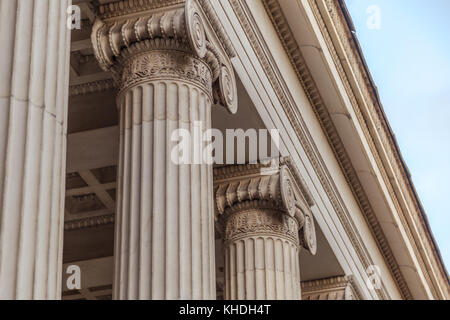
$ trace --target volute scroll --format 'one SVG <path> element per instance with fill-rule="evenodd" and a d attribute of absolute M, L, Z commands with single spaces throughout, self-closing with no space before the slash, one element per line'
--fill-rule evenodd
<path fill-rule="evenodd" d="M 231 43 L 221 27 L 218 19 L 210 18 L 214 16 L 211 6 L 202 1 L 202 5 L 198 0 L 187 0 L 175 6 L 160 7 L 150 10 L 143 4 L 142 13 L 135 7 L 135 14 L 122 16 L 118 14 L 111 17 L 104 18 L 100 15 L 94 22 L 91 38 L 95 55 L 102 69 L 113 73 L 118 83 L 121 82 L 123 69 L 129 59 L 144 52 L 165 50 L 180 51 L 204 62 L 211 69 L 211 76 L 212 86 L 207 86 L 213 90 L 209 93 L 214 97 L 215 103 L 223 106 L 231 113 L 237 113 L 238 99 L 237 85 L 231 60 L 234 56 L 234 52 L 230 47 Z M 146 69 L 153 69 L 153 66 L 147 66 Z"/>

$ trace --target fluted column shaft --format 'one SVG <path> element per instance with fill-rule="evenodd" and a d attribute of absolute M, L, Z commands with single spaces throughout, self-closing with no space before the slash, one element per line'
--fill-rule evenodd
<path fill-rule="evenodd" d="M 119 186 L 116 226 L 114 299 L 215 299 L 215 287 L 214 232 L 212 166 L 193 156 L 196 143 L 202 143 L 200 134 L 211 127 L 211 72 L 206 63 L 187 52 L 167 49 L 146 51 L 133 55 L 123 63 L 122 89 L 119 95 L 120 121 L 121 132 L 120 137 Z M 176 145 L 180 142 L 173 139 L 173 133 L 182 128 L 195 140 L 188 143 L 192 155 L 187 162 L 181 163 L 173 156 Z"/>
<path fill-rule="evenodd" d="M 66 12 L 71 0 L 8 0 L 0 2 L 0 43 L 2 44 L 0 64 L 0 299 L 60 299 L 61 283 L 64 210 L 66 130 L 70 40 L 70 31 L 66 26 Z"/>
<path fill-rule="evenodd" d="M 142 13 L 135 16 L 122 12 L 122 7 L 100 6 L 100 17 L 93 25 L 91 37 L 96 57 L 102 69 L 113 72 L 118 81 L 118 105 L 120 109 L 120 150 L 115 248 L 115 274 L 113 294 L 115 299 L 215 299 L 214 223 L 212 159 L 210 137 L 212 102 L 223 105 L 232 113 L 237 112 L 237 89 L 230 59 L 235 55 L 227 36 L 207 1 L 187 0 L 176 5 L 166 1 L 138 2 L 134 4 L 133 11 Z"/>
<path fill-rule="evenodd" d="M 227 214 L 225 226 L 225 299 L 230 300 L 294 300 L 301 299 L 300 286 L 298 225 L 296 220 L 277 209 L 268 207 L 265 203 L 255 202 L 238 205 L 232 212 Z"/>

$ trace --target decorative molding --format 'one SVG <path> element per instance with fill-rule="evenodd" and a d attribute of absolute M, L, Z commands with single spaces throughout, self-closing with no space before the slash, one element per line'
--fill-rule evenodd
<path fill-rule="evenodd" d="M 389 192 L 403 225 L 411 241 L 415 255 L 422 258 L 419 263 L 427 280 L 432 282 L 428 273 L 430 269 L 440 270 L 441 275 L 448 288 L 449 279 L 446 271 L 442 264 L 437 265 L 437 261 L 441 260 L 431 234 L 428 230 L 426 219 L 409 178 L 409 172 L 405 166 L 396 142 L 383 111 L 376 91 L 355 44 L 339 1 L 335 0 L 327 0 L 323 1 L 326 13 L 322 12 L 317 2 L 310 0 L 314 13 L 319 18 L 320 26 L 339 72 L 351 101 L 359 122 L 363 130 Z M 360 105 L 353 87 L 350 83 L 335 46 L 329 33 L 328 28 L 323 18 L 325 14 L 329 16 L 344 49 L 347 60 L 362 93 L 363 98 L 367 106 L 367 110 Z M 426 266 L 421 252 L 432 252 L 435 258 L 431 260 L 431 265 Z M 411 232 L 415 227 L 411 225 L 411 220 L 419 229 L 417 234 Z M 410 210 L 414 211 L 412 215 L 401 214 Z M 395 180 L 392 176 L 397 178 L 398 186 L 395 186 Z M 418 248 L 417 243 L 422 244 L 422 248 Z M 389 174 L 389 167 L 393 172 Z M 374 137 L 379 137 L 375 142 Z M 428 239 L 424 243 L 422 239 Z"/>
<path fill-rule="evenodd" d="M 236 56 L 236 53 L 230 39 L 227 34 L 221 23 L 219 18 L 214 10 L 211 5 L 211 0 L 198 0 L 201 5 L 202 10 L 203 10 L 216 34 L 229 57 L 232 58 Z"/>
<path fill-rule="evenodd" d="M 300 245 L 299 238 L 299 226 L 297 220 L 285 214 L 281 214 L 276 206 L 266 206 L 264 202 L 260 201 L 253 201 L 243 204 L 238 204 L 234 206 L 227 216 L 224 226 L 224 241 L 227 243 L 237 241 L 244 238 L 253 237 L 271 236 L 283 238 L 293 243 L 298 247 Z"/>
<path fill-rule="evenodd" d="M 101 80 L 77 85 L 71 85 L 69 89 L 69 95 L 70 97 L 90 94 L 107 91 L 115 88 L 115 84 L 113 79 L 109 79 L 105 80 Z"/>
<path fill-rule="evenodd" d="M 300 244 L 312 254 L 316 254 L 317 246 L 313 215 L 310 209 L 310 196 L 308 191 L 305 195 L 302 191 L 306 189 L 304 182 L 297 174 L 293 175 L 290 169 L 293 165 L 291 161 L 286 159 L 272 159 L 267 161 L 251 164 L 218 167 L 214 169 L 214 188 L 216 211 L 216 220 L 226 220 L 225 227 L 226 239 L 234 238 L 230 235 L 235 229 L 240 233 L 252 233 L 254 229 L 259 232 L 272 230 L 278 234 L 284 234 L 289 237 L 294 229 L 295 241 L 298 245 L 298 233 L 300 229 Z"/>
<path fill-rule="evenodd" d="M 168 80 L 172 79 L 183 80 L 196 84 L 205 91 L 206 94 L 211 96 L 212 90 L 212 79 L 211 72 L 207 64 L 191 55 L 186 54 L 181 51 L 175 51 L 143 49 L 142 53 L 133 55 L 128 59 L 121 63 L 122 67 L 120 86 L 118 89 L 119 94 L 141 83 L 160 80 Z M 145 42 L 141 42 L 136 46 L 146 48 L 152 44 Z"/>
<path fill-rule="evenodd" d="M 331 175 L 322 160 L 310 134 L 306 130 L 306 125 L 297 108 L 294 100 L 284 82 L 283 77 L 275 67 L 276 63 L 271 56 L 267 47 L 262 40 L 263 38 L 259 31 L 253 27 L 256 23 L 251 19 L 253 19 L 245 2 L 241 0 L 230 0 L 230 3 L 244 30 L 252 47 L 260 62 L 293 128 L 303 147 L 314 170 L 322 185 L 333 207 L 362 264 L 366 268 L 374 264 L 364 243 L 353 222 L 350 214 L 338 192 Z M 314 85 L 311 81 L 304 82 L 300 79 L 304 87 L 309 89 L 305 91 L 312 105 L 315 105 L 314 98 L 318 92 Z M 385 300 L 389 299 L 389 295 L 384 284 L 382 284 L 382 288 L 376 291 L 380 298 Z M 310 95 L 311 91 L 315 93 L 313 96 Z M 306 68 L 305 64 L 302 68 Z"/>
<path fill-rule="evenodd" d="M 383 254 L 404 297 L 408 299 L 412 298 L 409 290 L 384 234 L 348 156 L 340 139 L 336 129 L 310 74 L 300 50 L 284 17 L 278 2 L 273 0 L 264 0 L 264 4 L 298 76 L 304 87 L 323 129 L 329 140 L 337 159 L 361 209 L 364 213 L 380 250 Z M 364 75 L 359 58 L 354 52 L 355 48 L 350 42 L 347 24 L 337 1 L 327 0 L 327 13 L 332 15 L 332 20 L 336 25 L 341 40 L 350 59 L 351 66 L 356 72 L 357 79 L 364 89 L 364 98 L 367 103 L 375 103 L 368 108 L 372 113 L 369 117 L 376 120 L 376 131 L 371 131 L 368 124 L 370 120 L 363 113 L 354 92 L 333 42 L 316 1 L 310 1 L 311 6 L 329 48 L 334 61 L 351 101 L 358 119 L 384 180 L 398 212 L 403 212 L 391 180 L 387 174 L 387 170 L 380 157 L 381 151 L 376 146 L 372 132 L 382 132 L 382 146 L 390 146 L 388 152 L 394 153 L 388 156 L 391 164 L 398 164 L 395 176 L 404 179 L 402 189 L 410 192 L 407 182 L 406 173 L 385 119 L 379 106 L 375 107 L 377 104 L 376 93 L 372 91 L 368 76 Z M 404 217 L 400 217 L 404 226 L 409 226 Z M 409 238 L 413 238 L 411 232 L 407 230 Z M 421 260 L 421 268 L 427 269 Z M 432 248 L 427 248 L 430 252 L 434 252 Z M 420 255 L 415 247 L 415 254 Z M 420 216 L 415 214 L 414 219 Z M 414 203 L 410 202 L 413 206 L 417 207 Z"/>
<path fill-rule="evenodd" d="M 90 3 L 85 2 L 80 5 L 82 16 L 86 18 L 81 21 L 81 29 L 74 29 L 72 32 L 71 43 L 70 74 L 69 97 L 79 96 L 93 94 L 110 90 L 114 88 L 115 84 L 111 76 L 106 73 L 102 74 L 97 62 L 95 55 L 90 51 L 91 43 L 89 35 L 90 35 L 94 19 L 94 14 Z"/>
<path fill-rule="evenodd" d="M 354 168 L 340 138 L 328 112 L 328 111 L 321 110 L 316 112 L 319 116 L 319 119 L 328 137 L 335 137 L 333 140 L 329 138 L 333 149 L 346 179 L 357 201 L 359 206 L 364 214 L 379 248 L 383 255 L 385 260 L 389 266 L 392 274 L 405 299 L 412 299 L 412 296 L 401 271 L 376 216 Z M 333 59 L 344 82 L 348 94 L 352 90 L 334 46 L 331 48 Z M 328 45 L 332 45 L 332 41 L 329 35 L 321 15 L 318 21 Z M 355 111 L 362 126 L 365 130 L 366 126 L 364 120 L 362 120 L 360 111 L 357 107 Z M 366 131 L 366 139 L 373 144 L 373 140 L 369 132 Z M 378 166 L 382 165 L 376 152 L 373 153 L 377 161 Z M 356 98 L 351 93 L 352 102 L 357 104 Z M 315 4 L 315 13 L 318 14 L 318 8 Z M 325 110 L 326 106 L 322 105 Z"/>
<path fill-rule="evenodd" d="M 379 248 L 389 266 L 393 276 L 397 283 L 399 288 L 405 298 L 411 298 L 411 295 L 390 247 L 382 230 L 359 179 L 331 117 L 305 61 L 300 49 L 290 29 L 279 4 L 277 0 L 263 0 L 266 10 L 269 15 L 290 59 L 293 66 L 317 117 L 327 137 L 338 162 L 361 210 L 364 214 Z"/>
<path fill-rule="evenodd" d="M 64 224 L 64 230 L 67 231 L 71 231 L 101 226 L 103 225 L 114 224 L 115 220 L 115 214 L 106 214 L 108 215 L 104 215 L 98 216 L 85 218 L 77 220 L 67 221 Z"/>
<path fill-rule="evenodd" d="M 302 294 L 302 300 L 364 300 L 356 285 L 354 281 L 352 276 L 342 276 L 336 277 L 309 281 L 301 282 Z"/>

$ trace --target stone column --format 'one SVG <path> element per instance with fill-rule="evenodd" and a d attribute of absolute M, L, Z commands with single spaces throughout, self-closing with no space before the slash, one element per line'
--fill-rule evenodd
<path fill-rule="evenodd" d="M 2 48 L 0 63 L 0 299 L 59 299 L 61 287 L 65 178 L 66 129 L 70 41 L 70 31 L 66 26 L 66 11 L 71 2 L 67 0 L 39 1 L 17 0 L 0 1 L 0 41 Z"/>
<path fill-rule="evenodd" d="M 92 37 L 97 57 L 104 69 L 113 71 L 118 80 L 118 106 L 120 110 L 120 149 L 115 249 L 114 299 L 215 299 L 214 217 L 213 198 L 212 156 L 201 152 L 208 142 L 202 140 L 204 132 L 211 128 L 211 107 L 213 102 L 220 102 L 232 111 L 236 110 L 237 103 L 236 86 L 229 59 L 229 55 L 211 26 L 201 6 L 194 0 L 175 7 L 163 8 L 164 1 L 146 4 L 151 10 L 135 17 L 123 19 L 122 15 L 128 12 L 116 12 L 115 17 L 104 22 L 100 19 L 95 23 Z M 110 14 L 111 7 L 105 7 L 99 11 Z M 177 149 L 178 143 L 184 143 L 185 148 Z M 182 140 L 191 137 L 189 141 Z"/>
<path fill-rule="evenodd" d="M 282 159 L 280 163 L 273 161 L 251 165 L 244 165 L 216 168 L 214 172 L 217 211 L 219 223 L 222 229 L 225 243 L 225 298 L 229 300 L 301 300 L 299 257 L 300 245 L 315 255 L 316 247 L 314 225 L 312 214 L 309 208 L 314 204 L 305 184 L 289 159 Z"/>
<path fill-rule="evenodd" d="M 333 277 L 303 282 L 301 282 L 302 294 L 302 299 L 305 300 L 362 300 L 362 296 L 356 284 L 355 284 L 353 276 L 345 276 Z"/>

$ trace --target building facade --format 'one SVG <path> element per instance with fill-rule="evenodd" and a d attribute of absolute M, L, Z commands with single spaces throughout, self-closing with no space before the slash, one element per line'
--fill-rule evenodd
<path fill-rule="evenodd" d="M 450 299 L 448 274 L 362 55 L 344 1 L 335 0 L 0 0 L 0 39 L 4 49 L 0 63 L 0 299 L 254 299 L 329 300 Z"/>

